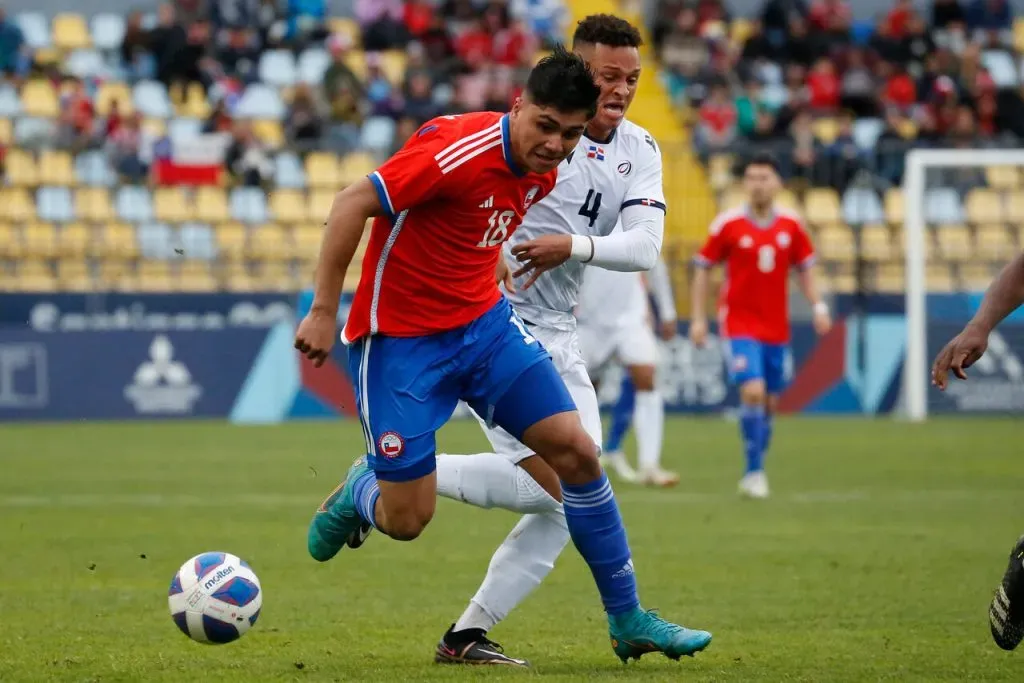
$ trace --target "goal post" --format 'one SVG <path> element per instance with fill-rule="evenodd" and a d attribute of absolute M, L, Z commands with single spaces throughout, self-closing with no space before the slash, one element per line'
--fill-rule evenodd
<path fill-rule="evenodd" d="M 1024 168 L 1024 149 L 916 149 L 907 153 L 903 181 L 905 248 L 905 314 L 907 327 L 905 357 L 903 372 L 903 414 L 909 421 L 924 421 L 929 413 L 929 355 L 927 295 L 928 223 L 927 208 L 928 172 L 935 169 L 1006 167 Z"/>

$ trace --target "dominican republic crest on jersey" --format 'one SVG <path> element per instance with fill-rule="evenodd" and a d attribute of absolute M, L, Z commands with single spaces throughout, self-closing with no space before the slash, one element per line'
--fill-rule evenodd
<path fill-rule="evenodd" d="M 535 185 L 528 191 L 524 199 L 524 211 L 528 209 L 532 204 L 537 195 L 540 190 L 540 187 Z"/>
<path fill-rule="evenodd" d="M 587 152 L 587 158 L 594 159 L 602 162 L 605 158 L 605 151 L 603 148 L 596 145 L 588 145 Z"/>

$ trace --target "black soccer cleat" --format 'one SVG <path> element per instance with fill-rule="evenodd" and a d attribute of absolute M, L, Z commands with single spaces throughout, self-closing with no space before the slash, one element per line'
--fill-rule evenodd
<path fill-rule="evenodd" d="M 1008 565 L 1001 583 L 997 588 L 989 609 L 989 617 L 991 632 L 994 640 L 999 647 L 1007 651 L 1014 650 L 1024 638 L 1024 536 L 1020 536 L 1010 555 Z"/>
<path fill-rule="evenodd" d="M 444 635 L 437 646 L 434 659 L 435 663 L 452 664 L 479 665 L 499 665 L 519 667 L 530 667 L 527 660 L 508 657 L 503 652 L 503 648 L 497 643 L 488 639 L 482 629 L 466 629 L 455 633 L 453 624 Z"/>

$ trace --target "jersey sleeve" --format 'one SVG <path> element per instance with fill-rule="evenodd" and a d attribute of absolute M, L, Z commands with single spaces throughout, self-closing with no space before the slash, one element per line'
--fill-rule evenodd
<path fill-rule="evenodd" d="M 725 261 L 728 256 L 728 246 L 727 223 L 721 215 L 712 222 L 709 231 L 709 235 L 703 246 L 694 257 L 694 264 L 700 267 L 708 267 Z"/>
<path fill-rule="evenodd" d="M 657 145 L 651 136 L 645 133 L 636 160 L 637 167 L 621 204 L 620 210 L 633 206 L 645 206 L 654 208 L 666 212 L 666 207 L 663 182 L 662 157 Z"/>
<path fill-rule="evenodd" d="M 814 265 L 815 259 L 815 252 L 809 236 L 801 221 L 796 221 L 796 228 L 793 234 L 792 257 L 793 267 L 800 269 L 805 269 Z"/>
<path fill-rule="evenodd" d="M 422 126 L 401 149 L 369 176 L 377 192 L 381 205 L 388 216 L 392 219 L 403 211 L 444 195 L 453 186 L 451 173 L 442 168 L 438 160 L 450 140 L 451 136 L 436 119 Z"/>

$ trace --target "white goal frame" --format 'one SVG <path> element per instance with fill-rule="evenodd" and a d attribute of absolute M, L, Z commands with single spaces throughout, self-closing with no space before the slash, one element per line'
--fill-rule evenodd
<path fill-rule="evenodd" d="M 905 312 L 907 328 L 906 351 L 903 376 L 904 413 L 907 419 L 916 422 L 924 421 L 928 414 L 929 365 L 927 337 L 926 280 L 926 224 L 924 212 L 924 202 L 926 190 L 926 171 L 931 168 L 1007 166 L 1024 166 L 1024 149 L 983 150 L 963 149 L 916 149 L 907 153 L 903 184 L 906 243 L 905 256 Z"/>

